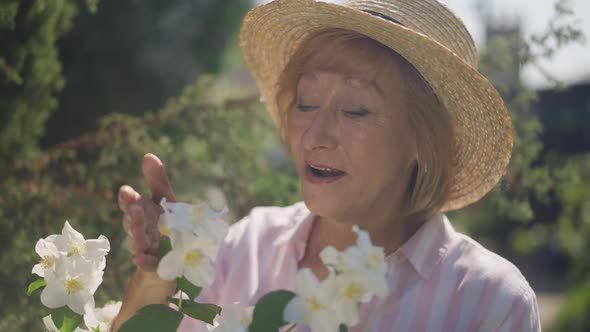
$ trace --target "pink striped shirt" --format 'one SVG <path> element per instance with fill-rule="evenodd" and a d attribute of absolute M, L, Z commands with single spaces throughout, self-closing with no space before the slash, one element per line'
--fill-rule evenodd
<path fill-rule="evenodd" d="M 390 295 L 382 301 L 376 298 L 360 306 L 360 324 L 351 328 L 350 332 L 365 331 L 377 332 L 394 331 L 540 331 L 539 315 L 535 294 L 518 269 L 508 261 L 486 249 L 472 239 L 455 231 L 445 216 L 441 214 L 428 221 L 402 246 L 386 258 L 389 267 L 387 276 L 391 291 Z M 216 278 L 213 284 L 205 290 L 197 300 L 221 305 L 239 302 L 244 305 L 254 305 L 261 296 L 270 291 L 280 289 L 293 290 L 299 261 L 303 257 L 308 236 L 314 217 L 302 202 L 288 207 L 262 207 L 253 209 L 247 217 L 232 226 L 216 262 Z M 203 324 L 186 317 L 177 331 L 206 331 Z M 298 327 L 297 331 L 306 331 L 305 327 Z"/>

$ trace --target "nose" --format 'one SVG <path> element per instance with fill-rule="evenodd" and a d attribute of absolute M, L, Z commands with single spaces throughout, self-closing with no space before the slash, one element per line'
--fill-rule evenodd
<path fill-rule="evenodd" d="M 306 150 L 334 149 L 337 144 L 337 119 L 329 104 L 327 107 L 323 107 L 315 112 L 314 116 L 308 124 L 303 136 L 303 145 Z"/>

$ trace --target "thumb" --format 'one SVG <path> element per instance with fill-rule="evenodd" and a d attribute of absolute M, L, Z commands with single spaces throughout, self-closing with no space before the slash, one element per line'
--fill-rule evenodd
<path fill-rule="evenodd" d="M 149 153 L 144 156 L 142 168 L 144 177 L 150 189 L 153 202 L 159 205 L 161 199 L 165 197 L 169 201 L 174 202 L 176 198 L 168 178 L 164 164 L 154 155 Z"/>

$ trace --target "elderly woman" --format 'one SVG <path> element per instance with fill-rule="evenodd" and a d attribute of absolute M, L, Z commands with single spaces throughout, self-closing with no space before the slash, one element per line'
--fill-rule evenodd
<path fill-rule="evenodd" d="M 441 2 L 434 0 L 356 0 L 340 5 L 308 0 L 278 0 L 252 10 L 243 21 L 241 45 L 245 60 L 257 81 L 260 91 L 299 173 L 304 202 L 287 207 L 260 207 L 232 226 L 216 261 L 216 278 L 212 286 L 202 292 L 200 300 L 222 305 L 238 301 L 251 306 L 264 294 L 275 289 L 293 289 L 296 271 L 307 267 L 321 280 L 329 273 L 318 254 L 328 245 L 343 250 L 356 242 L 353 224 L 369 232 L 372 242 L 384 248 L 388 267 L 387 278 L 391 291 L 385 299 L 374 298 L 360 307 L 360 322 L 351 331 L 540 331 L 535 294 L 516 267 L 453 228 L 443 212 L 461 208 L 480 199 L 498 182 L 508 163 L 512 147 L 511 124 L 505 107 L 495 88 L 477 72 L 477 50 L 462 21 Z M 157 201 L 162 197 L 175 199 L 162 164 L 154 155 L 144 157 L 144 174 L 152 190 L 152 198 L 145 198 L 128 186 L 121 187 L 119 200 L 126 217 L 124 223 L 138 268 L 131 279 L 115 329 L 146 303 L 164 303 L 174 290 L 174 284 L 159 279 L 154 272 L 157 265 Z M 179 331 L 197 331 L 203 328 L 194 320 L 184 319 Z"/>

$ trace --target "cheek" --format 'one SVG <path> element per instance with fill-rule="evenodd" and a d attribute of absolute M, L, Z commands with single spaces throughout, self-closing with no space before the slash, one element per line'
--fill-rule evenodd
<path fill-rule="evenodd" d="M 294 158 L 300 153 L 302 146 L 302 136 L 305 130 L 304 123 L 302 123 L 301 119 L 297 119 L 297 118 L 290 115 L 286 122 L 286 135 L 285 137 L 287 141 L 285 142 L 290 150 L 291 154 Z"/>
<path fill-rule="evenodd" d="M 343 129 L 348 133 L 344 137 L 346 142 L 349 158 L 366 177 L 371 178 L 381 178 L 385 175 L 389 176 L 394 175 L 399 170 L 407 157 L 408 151 L 408 141 L 404 131 L 400 132 L 398 128 L 392 127 L 388 121 L 382 120 L 377 120 L 371 123 L 365 123 L 349 124 L 347 129 Z"/>

